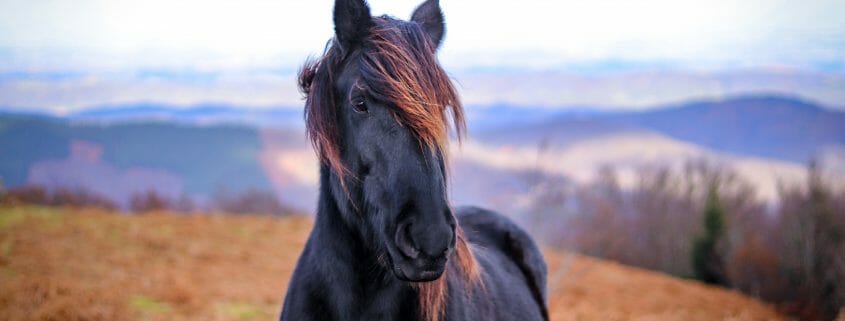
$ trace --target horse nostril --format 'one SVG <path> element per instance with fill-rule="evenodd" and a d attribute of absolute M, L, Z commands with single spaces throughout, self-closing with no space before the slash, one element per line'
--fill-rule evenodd
<path fill-rule="evenodd" d="M 450 226 L 444 224 L 442 225 L 435 225 L 429 226 L 421 231 L 410 230 L 414 233 L 409 234 L 414 247 L 421 253 L 419 254 L 431 259 L 445 257 L 453 243 L 454 233 Z"/>
<path fill-rule="evenodd" d="M 396 236 L 396 242 L 397 246 L 401 252 L 410 258 L 415 259 L 419 256 L 420 252 L 414 245 L 410 234 L 411 228 L 411 223 L 402 223 L 397 227 Z"/>

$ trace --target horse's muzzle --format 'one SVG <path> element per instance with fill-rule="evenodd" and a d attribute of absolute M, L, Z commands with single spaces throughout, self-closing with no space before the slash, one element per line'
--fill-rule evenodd
<path fill-rule="evenodd" d="M 428 226 L 413 225 L 413 220 L 407 220 L 398 224 L 394 239 L 396 250 L 392 253 L 393 269 L 395 274 L 399 279 L 416 282 L 431 281 L 437 279 L 444 272 L 448 257 L 454 246 L 454 225 L 448 224 L 435 228 Z"/>
<path fill-rule="evenodd" d="M 393 271 L 396 277 L 403 281 L 418 282 L 424 282 L 436 280 L 444 273 L 447 260 L 447 256 L 445 255 L 441 257 L 433 259 L 428 259 L 416 258 L 418 259 L 401 258 L 393 260 Z"/>

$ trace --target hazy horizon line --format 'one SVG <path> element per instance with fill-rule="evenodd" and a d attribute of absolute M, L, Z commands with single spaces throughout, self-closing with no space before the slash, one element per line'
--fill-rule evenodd
<path fill-rule="evenodd" d="M 525 104 L 517 104 L 506 102 L 497 102 L 481 104 L 465 104 L 465 108 L 471 109 L 506 108 L 542 110 L 554 110 L 578 112 L 616 113 L 641 112 L 646 112 L 679 108 L 690 105 L 704 103 L 713 103 L 754 99 L 769 99 L 790 100 L 814 106 L 826 111 L 832 112 L 845 113 L 845 106 L 835 106 L 822 103 L 814 99 L 795 94 L 776 92 L 758 92 L 754 93 L 743 93 L 721 97 L 704 96 L 694 97 L 651 105 L 644 107 L 636 107 L 617 105 L 601 105 L 567 104 L 548 106 Z M 60 118 L 92 112 L 125 110 L 129 108 L 140 109 L 163 109 L 171 111 L 192 111 L 217 108 L 225 110 L 241 110 L 245 112 L 292 111 L 303 108 L 303 105 L 289 105 L 285 104 L 273 105 L 248 105 L 222 101 L 208 101 L 190 104 L 177 104 L 164 101 L 148 100 L 139 100 L 130 102 L 106 104 L 97 104 L 83 107 L 67 113 L 46 109 L 32 110 L 32 108 L 0 105 L 0 114 L 4 113 L 56 117 Z"/>
<path fill-rule="evenodd" d="M 754 59 L 729 59 L 717 57 L 677 58 L 608 56 L 584 58 L 580 57 L 569 57 L 560 53 L 537 50 L 517 50 L 513 51 L 477 51 L 455 52 L 440 55 L 439 59 L 446 69 L 455 72 L 486 71 L 490 70 L 513 71 L 591 73 L 653 71 L 673 71 L 715 73 L 737 70 L 778 69 L 822 73 L 845 74 L 845 61 L 838 57 L 815 58 L 811 59 L 792 57 L 773 59 L 758 57 Z M 213 54 L 169 55 L 165 53 L 148 52 L 143 54 L 105 54 L 101 52 L 91 53 L 62 49 L 25 49 L 0 47 L 0 74 L 23 74 L 76 73 L 82 74 L 99 73 L 130 73 L 148 70 L 201 73 L 215 73 L 261 71 L 271 71 L 279 73 L 295 73 L 309 57 L 318 57 L 322 52 L 284 52 L 270 53 L 262 57 L 238 58 L 231 56 Z"/>

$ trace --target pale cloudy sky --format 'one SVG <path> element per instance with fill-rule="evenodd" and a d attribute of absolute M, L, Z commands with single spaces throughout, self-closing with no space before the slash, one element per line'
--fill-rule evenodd
<path fill-rule="evenodd" d="M 687 99 L 716 98 L 747 93 L 774 92 L 800 96 L 845 110 L 845 0 L 567 0 L 441 0 L 447 23 L 447 36 L 439 58 L 459 83 L 466 103 L 480 105 L 498 103 L 549 106 L 595 105 L 644 108 Z M 64 113 L 93 106 L 150 101 L 186 106 L 206 102 L 222 102 L 245 106 L 302 106 L 293 73 L 308 55 L 319 55 L 333 32 L 330 0 L 0 0 L 0 106 Z M 405 20 L 422 0 L 370 0 L 373 14 L 390 14 Z"/>
<path fill-rule="evenodd" d="M 441 54 L 445 63 L 453 67 L 504 66 L 531 66 L 540 68 L 607 61 L 669 64 L 692 68 L 787 66 L 842 69 L 841 61 L 845 60 L 845 27 L 842 22 L 845 0 L 707 0 L 592 0 L 586 1 L 534 0 L 506 1 L 476 0 L 441 0 L 448 24 L 447 40 Z M 1 0 L 0 5 L 0 66 L 4 69 L 61 69 L 67 65 L 83 68 L 165 67 L 201 69 L 259 67 L 295 68 L 305 55 L 319 53 L 332 33 L 331 15 L 332 1 L 268 0 Z M 371 0 L 374 14 L 388 13 L 406 19 L 419 0 Z"/>

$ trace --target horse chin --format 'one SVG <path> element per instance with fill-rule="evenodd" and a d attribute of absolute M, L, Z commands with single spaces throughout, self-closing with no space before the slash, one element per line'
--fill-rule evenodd
<path fill-rule="evenodd" d="M 444 259 L 431 262 L 412 262 L 417 260 L 392 260 L 392 269 L 395 276 L 400 280 L 408 282 L 428 282 L 436 280 L 442 276 L 445 270 L 446 260 Z"/>
<path fill-rule="evenodd" d="M 403 281 L 410 282 L 428 282 L 436 280 L 442 276 L 444 271 L 443 267 L 436 269 L 431 270 L 415 269 L 403 269 L 400 267 L 394 266 L 394 275 L 399 279 Z"/>

